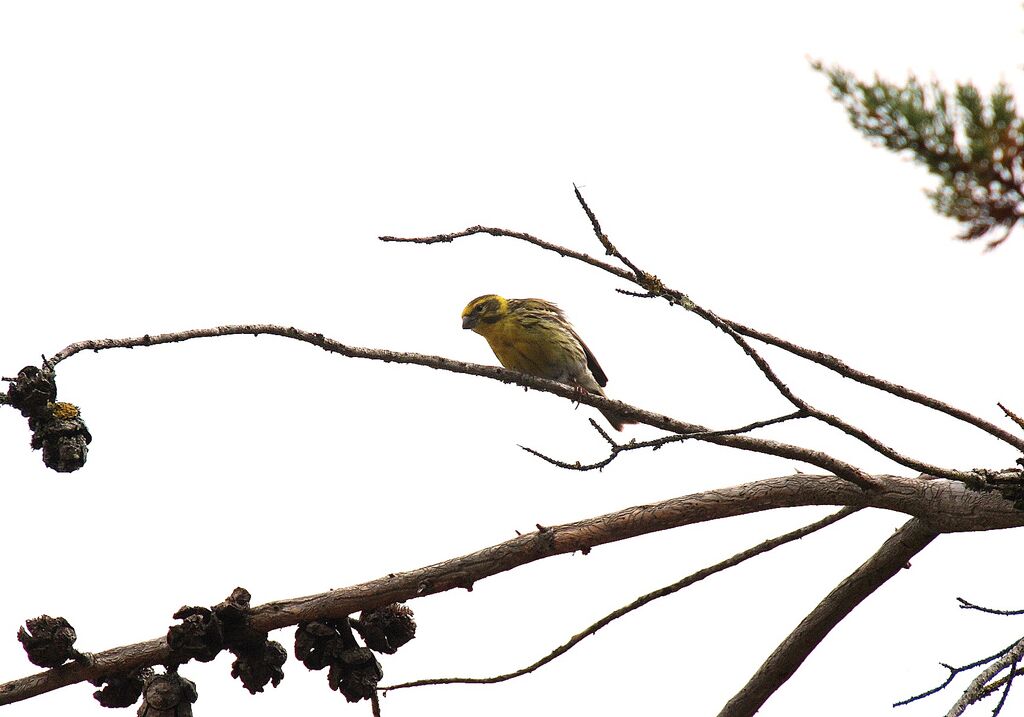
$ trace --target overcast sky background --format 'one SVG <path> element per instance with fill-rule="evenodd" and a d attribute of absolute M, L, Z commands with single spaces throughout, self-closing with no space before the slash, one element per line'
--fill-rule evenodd
<path fill-rule="evenodd" d="M 565 309 L 610 376 L 608 395 L 688 421 L 723 429 L 788 412 L 788 406 L 726 336 L 680 310 L 619 295 L 617 279 L 514 241 L 480 237 L 429 247 L 381 244 L 378 235 L 425 235 L 481 223 L 519 230 L 596 255 L 602 253 L 571 193 L 575 181 L 623 253 L 706 307 L 1001 422 L 996 400 L 1024 411 L 1018 313 L 1024 238 L 1016 236 L 992 254 L 952 240 L 958 226 L 933 214 L 921 190 L 933 184 L 924 171 L 866 143 L 850 129 L 808 56 L 899 81 L 907 74 L 1021 88 L 1024 13 L 1017 2 L 864 1 L 856 3 L 531 3 L 288 3 L 199 1 L 0 4 L 0 219 L 3 315 L 0 374 L 8 376 L 75 341 L 247 322 L 290 324 L 350 343 L 495 363 L 483 339 L 459 328 L 465 301 L 485 292 L 553 299 Z M 605 445 L 585 420 L 596 412 L 553 397 L 467 376 L 340 358 L 283 338 L 234 337 L 73 357 L 58 368 L 60 398 L 80 405 L 94 437 L 87 467 L 70 477 L 45 470 L 16 411 L 0 409 L 0 514 L 6 578 L 0 612 L 0 682 L 34 672 L 14 637 L 20 623 L 40 613 L 66 616 L 79 631 L 79 649 L 95 651 L 159 636 L 182 604 L 212 605 L 242 584 L 257 604 L 348 585 L 472 551 L 532 529 L 670 497 L 811 468 L 695 443 L 624 456 L 601 473 L 563 473 L 522 452 L 520 443 L 574 462 L 602 459 Z M 720 575 L 618 621 L 538 673 L 502 685 L 429 687 L 392 693 L 382 703 L 384 715 L 714 714 L 812 607 L 907 519 L 873 510 Z M 419 637 L 383 663 L 386 683 L 445 675 L 484 676 L 521 667 L 634 597 L 832 511 L 809 507 L 694 526 L 536 563 L 461 591 L 414 601 Z M 997 651 L 1021 633 L 1019 622 L 957 610 L 956 595 L 997 608 L 1022 608 L 1016 562 L 1024 542 L 1020 532 L 943 536 L 837 628 L 760 714 L 876 714 L 945 678 L 938 661 L 961 665 Z M 982 434 L 765 350 L 792 389 L 911 455 L 957 469 L 1012 465 L 1013 451 Z M 199 687 L 195 715 L 369 714 L 369 704 L 350 705 L 290 657 L 282 686 L 254 698 L 228 676 L 231 657 L 181 668 Z M 833 431 L 805 423 L 767 429 L 763 435 L 828 450 L 869 470 L 907 473 Z M 5 709 L 10 716 L 106 714 L 80 684 Z M 895 712 L 910 717 L 943 713 L 958 692 Z M 292 632 L 272 634 L 292 652 Z M 634 427 L 623 438 L 658 435 Z"/>

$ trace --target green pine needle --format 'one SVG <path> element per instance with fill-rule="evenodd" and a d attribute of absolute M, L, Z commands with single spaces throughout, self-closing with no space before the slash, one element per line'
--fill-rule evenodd
<path fill-rule="evenodd" d="M 905 152 L 939 179 L 939 187 L 927 192 L 938 212 L 961 223 L 965 227 L 958 239 L 975 240 L 1000 230 L 1002 235 L 989 241 L 988 249 L 1001 244 L 1021 219 L 1024 208 L 1024 166 L 1022 158 L 1024 143 L 1024 120 L 1018 115 L 1013 97 L 1005 85 L 998 84 L 987 101 L 973 84 L 958 84 L 952 96 L 935 81 L 925 87 L 912 74 L 901 87 L 876 77 L 870 83 L 860 80 L 852 73 L 837 66 L 827 67 L 815 60 L 811 66 L 828 77 L 832 96 L 845 107 L 851 124 L 871 141 L 895 152 Z"/>

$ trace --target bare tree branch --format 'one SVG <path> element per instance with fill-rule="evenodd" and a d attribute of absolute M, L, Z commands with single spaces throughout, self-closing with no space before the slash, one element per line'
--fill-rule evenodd
<path fill-rule="evenodd" d="M 503 237 L 521 240 L 557 254 L 583 262 L 626 280 L 635 283 L 635 276 L 630 272 L 595 258 L 585 253 L 574 250 L 545 241 L 527 233 L 514 231 L 497 227 L 489 227 L 476 224 L 461 231 L 424 237 L 409 238 L 390 236 L 379 236 L 379 240 L 385 242 L 415 243 L 419 244 L 450 243 L 456 239 L 481 234 L 486 234 L 496 237 Z"/>
<path fill-rule="evenodd" d="M 618 259 L 632 271 L 636 283 L 643 285 L 655 278 L 639 268 L 630 260 L 622 254 L 603 231 L 595 214 L 590 208 L 578 187 L 574 184 L 574 192 L 577 200 L 590 220 L 594 233 L 604 248 L 607 254 Z"/>
<path fill-rule="evenodd" d="M 694 302 L 687 296 L 678 291 L 667 288 L 657 277 L 641 269 L 623 255 L 602 229 L 597 218 L 586 202 L 579 189 L 574 185 L 575 195 L 590 221 L 595 234 L 607 254 L 616 257 L 632 271 L 635 277 L 633 281 L 654 294 L 660 295 L 672 304 L 681 306 L 709 322 L 732 338 L 755 364 L 771 384 L 797 409 L 861 441 L 877 452 L 895 462 L 922 473 L 958 480 L 972 480 L 969 474 L 932 465 L 901 454 L 864 431 L 834 415 L 816 408 L 795 394 L 777 375 L 766 360 L 725 320 Z"/>
<path fill-rule="evenodd" d="M 697 434 L 697 438 L 711 443 L 805 462 L 831 472 L 864 488 L 871 487 L 871 478 L 860 469 L 823 452 L 770 440 L 741 435 L 718 435 L 703 426 L 684 422 L 594 394 L 582 393 L 572 386 L 497 367 L 458 361 L 438 356 L 350 346 L 316 333 L 295 328 L 264 324 L 231 325 L 136 337 L 79 341 L 65 347 L 46 362 L 51 368 L 82 351 L 97 351 L 118 348 L 131 348 L 181 342 L 194 339 L 239 335 L 273 335 L 305 342 L 327 351 L 349 357 L 417 365 L 459 373 L 480 376 L 546 392 L 623 416 L 647 425 L 674 433 Z"/>
<path fill-rule="evenodd" d="M 659 294 L 673 304 L 687 309 L 715 326 L 732 338 L 755 364 L 767 379 L 794 407 L 864 443 L 880 454 L 904 466 L 920 472 L 956 480 L 972 480 L 969 474 L 932 465 L 897 452 L 871 435 L 834 415 L 816 408 L 793 392 L 777 375 L 765 359 L 725 320 L 694 302 L 687 296 L 678 291 L 669 289 L 656 277 L 640 269 L 623 255 L 602 230 L 594 213 L 587 204 L 578 188 L 574 187 L 576 197 L 590 220 L 596 236 L 608 254 L 616 257 L 630 268 L 635 276 L 635 282 L 650 292 Z"/>
<path fill-rule="evenodd" d="M 968 706 L 1002 690 L 1002 696 L 991 714 L 999 715 L 1006 702 L 1012 684 L 1017 677 L 1024 673 L 1018 666 L 1021 659 L 1024 638 L 1020 638 L 992 655 L 959 667 L 954 667 L 945 663 L 940 663 L 949 673 L 946 679 L 940 684 L 926 691 L 894 703 L 894 707 L 906 705 L 921 700 L 937 693 L 948 687 L 957 676 L 991 662 L 990 667 L 979 673 L 948 714 L 958 715 L 965 711 Z M 999 610 L 980 606 L 958 597 L 961 609 L 974 610 L 989 614 L 1008 616 L 1024 614 L 1024 610 Z M 1007 673 L 998 679 L 994 678 L 1005 669 Z"/>
<path fill-rule="evenodd" d="M 976 531 L 1024 526 L 1024 514 L 997 493 L 975 491 L 958 482 L 880 475 L 871 477 L 878 489 L 865 492 L 849 482 L 830 475 L 794 474 L 637 506 L 569 524 L 544 528 L 473 553 L 411 571 L 388 575 L 369 582 L 312 596 L 268 603 L 253 609 L 251 626 L 256 631 L 270 631 L 317 619 L 338 619 L 359 611 L 459 588 L 471 589 L 474 582 L 547 557 L 579 551 L 585 552 L 596 546 L 681 526 L 777 508 L 813 505 L 828 505 L 881 508 L 918 516 L 936 531 Z M 165 662 L 171 657 L 164 637 L 94 654 L 91 665 L 70 664 L 0 685 L 0 707 L 69 685 Z"/>
<path fill-rule="evenodd" d="M 889 382 L 851 367 L 837 357 L 826 353 L 802 347 L 796 344 L 750 327 L 730 321 L 730 325 L 740 334 L 762 341 L 824 367 L 844 377 L 909 401 L 932 409 L 971 425 L 1024 452 L 1024 438 L 1019 437 L 981 418 L 961 409 L 924 394 L 895 383 Z"/>
<path fill-rule="evenodd" d="M 960 604 L 961 609 L 976 610 L 984 613 L 1005 616 L 1024 615 L 1024 610 L 1001 610 L 979 606 L 960 597 L 955 598 Z"/>
<path fill-rule="evenodd" d="M 999 682 L 1003 682 L 1002 694 L 999 701 L 992 712 L 992 717 L 998 717 L 1006 703 L 1012 685 L 1015 678 L 1020 672 L 1018 668 L 1019 660 L 1015 659 L 1010 665 L 1008 675 Z M 986 251 L 990 250 L 1006 239 L 1010 235 L 1008 230 L 1002 238 L 994 242 L 989 243 L 986 247 Z M 981 694 L 980 699 L 992 693 L 993 684 L 986 685 L 980 690 Z"/>
<path fill-rule="evenodd" d="M 655 600 L 675 593 L 714 574 L 735 566 L 749 559 L 806 536 L 832 524 L 860 510 L 859 508 L 845 508 L 821 520 L 785 534 L 765 541 L 714 565 L 702 569 L 672 584 L 643 595 L 629 604 L 610 613 L 588 627 L 538 661 L 512 672 L 487 678 L 464 678 L 460 677 L 424 679 L 378 688 L 383 691 L 420 686 L 442 684 L 491 684 L 506 681 L 532 672 L 557 658 L 585 639 L 617 619 Z"/>
<path fill-rule="evenodd" d="M 1005 654 L 994 661 L 991 665 L 976 676 L 960 698 L 947 713 L 947 717 L 959 717 L 972 704 L 988 694 L 984 689 L 991 680 L 1004 670 L 1009 668 L 1011 672 L 1016 671 L 1017 664 L 1024 658 L 1024 638 L 1022 638 Z M 998 714 L 1005 700 L 1002 700 L 993 714 Z M 1007 692 L 1012 681 L 1006 681 Z"/>
<path fill-rule="evenodd" d="M 649 448 L 657 450 L 668 444 L 695 439 L 705 439 L 716 436 L 735 435 L 791 420 L 807 417 L 806 413 L 798 411 L 780 417 L 754 422 L 738 428 L 692 434 L 680 434 L 639 442 L 634 440 L 627 443 L 617 443 L 594 419 L 589 419 L 592 426 L 611 446 L 609 454 L 605 459 L 591 464 L 583 464 L 578 461 L 571 463 L 552 458 L 532 448 L 520 445 L 523 450 L 551 464 L 564 469 L 584 472 L 603 469 L 621 454 L 630 451 Z"/>
<path fill-rule="evenodd" d="M 1008 408 L 1002 402 L 997 402 L 997 406 L 1003 411 L 1005 415 L 1009 418 L 1021 428 L 1024 429 L 1024 418 L 1023 418 Z"/>
<path fill-rule="evenodd" d="M 902 399 L 928 407 L 971 425 L 1024 452 L 1024 438 L 1018 437 L 973 414 L 921 393 L 852 368 L 836 357 L 825 353 L 809 349 L 733 321 L 716 317 L 724 324 L 740 335 L 759 340 L 834 371 L 845 377 Z M 452 242 L 456 239 L 480 234 L 517 239 L 597 268 L 617 277 L 638 285 L 646 290 L 646 294 L 623 293 L 645 297 L 660 297 L 689 310 L 699 307 L 682 292 L 666 288 L 656 277 L 636 268 L 631 271 L 606 263 L 587 254 L 545 241 L 526 233 L 501 228 L 476 225 L 461 231 L 424 237 L 408 237 L 380 236 L 380 241 L 427 244 Z M 608 239 L 597 224 L 595 230 L 604 245 Z M 580 200 L 593 224 L 597 221 L 579 195 Z M 622 258 L 617 249 L 607 250 L 609 254 Z"/>
<path fill-rule="evenodd" d="M 915 518 L 909 521 L 884 543 L 873 556 L 844 580 L 815 608 L 805 617 L 797 627 L 779 646 L 737 694 L 723 708 L 718 717 L 748 717 L 754 715 L 767 699 L 792 676 L 806 658 L 835 626 L 866 598 L 906 566 L 910 559 L 928 545 L 939 533 L 923 521 Z"/>
<path fill-rule="evenodd" d="M 1012 682 L 1018 677 L 1024 674 L 1024 669 L 1016 666 L 1020 663 L 1014 662 L 1007 674 L 987 684 L 980 692 L 980 698 L 986 697 L 1003 688 L 1003 693 L 997 706 L 992 712 L 993 717 L 998 715 L 1005 703 Z"/>
<path fill-rule="evenodd" d="M 951 684 L 956 677 L 958 675 L 981 666 L 1003 656 L 1013 649 L 1017 642 L 1017 640 L 994 654 L 959 667 L 954 667 L 946 663 L 940 663 L 949 673 L 946 679 L 940 684 L 926 691 L 894 703 L 893 707 L 903 706 L 930 696 L 941 691 Z M 990 689 L 994 685 L 989 685 Z"/>
<path fill-rule="evenodd" d="M 778 377 L 770 366 L 730 324 L 713 313 L 694 304 L 690 310 L 704 318 L 731 337 L 754 362 L 765 376 L 788 401 L 798 409 L 860 441 L 882 455 L 899 464 L 917 471 L 956 480 L 971 481 L 972 477 L 969 473 L 935 466 L 900 453 L 859 428 L 830 413 L 818 409 L 799 397 L 784 383 Z"/>

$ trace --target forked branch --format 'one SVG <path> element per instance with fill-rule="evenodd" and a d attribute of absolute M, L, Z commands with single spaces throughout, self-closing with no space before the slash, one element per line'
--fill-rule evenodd
<path fill-rule="evenodd" d="M 921 693 L 894 703 L 894 707 L 904 706 L 932 696 L 946 689 L 957 676 L 987 665 L 974 679 L 947 714 L 955 717 L 961 714 L 971 705 L 998 692 L 1002 693 L 999 700 L 991 713 L 994 716 L 1000 714 L 1013 683 L 1024 671 L 1019 665 L 1024 657 L 1024 638 L 1020 638 L 996 653 L 962 666 L 954 667 L 945 663 L 940 663 L 948 672 L 946 679 L 940 684 Z M 1024 614 L 1024 610 L 1002 610 L 980 606 L 958 597 L 961 608 L 1000 616 L 1015 616 Z"/>
<path fill-rule="evenodd" d="M 1006 653 L 996 659 L 986 668 L 979 673 L 949 711 L 946 717 L 959 717 L 972 704 L 987 696 L 992 694 L 991 683 L 1004 669 L 1009 671 L 1006 681 L 1002 683 L 1005 693 L 992 714 L 997 715 L 1002 708 L 1011 683 L 1018 670 L 1018 665 L 1024 658 L 1024 637 L 1015 643 Z"/>
<path fill-rule="evenodd" d="M 645 441 L 632 440 L 627 443 L 620 443 L 613 439 L 594 419 L 588 419 L 592 426 L 610 446 L 609 455 L 603 460 L 585 465 L 578 461 L 571 463 L 553 458 L 527 446 L 519 446 L 525 451 L 559 468 L 583 472 L 601 470 L 622 454 L 627 452 L 649 448 L 656 451 L 669 444 L 682 442 L 688 440 L 707 440 L 711 438 L 746 433 L 761 428 L 808 416 L 800 410 L 780 417 L 754 422 L 738 428 L 687 434 L 678 434 Z"/>
<path fill-rule="evenodd" d="M 615 620 L 656 600 L 671 595 L 704 579 L 781 546 L 807 536 L 857 512 L 860 508 L 844 508 L 821 520 L 761 543 L 738 553 L 727 559 L 689 575 L 676 582 L 646 594 L 603 617 L 539 660 L 527 666 L 505 674 L 483 678 L 467 678 L 461 677 L 424 679 L 378 688 L 383 691 L 420 686 L 446 684 L 490 684 L 507 681 L 530 673 L 549 663 Z"/>

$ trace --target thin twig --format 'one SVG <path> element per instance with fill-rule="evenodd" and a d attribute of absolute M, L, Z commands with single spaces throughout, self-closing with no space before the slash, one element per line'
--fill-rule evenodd
<path fill-rule="evenodd" d="M 895 383 L 884 380 L 853 368 L 837 357 L 826 353 L 807 348 L 730 320 L 729 325 L 742 335 L 759 340 L 824 367 L 844 377 L 911 402 L 930 408 L 973 426 L 1024 452 L 1024 438 L 1016 436 L 990 422 L 961 409 L 922 393 Z"/>
<path fill-rule="evenodd" d="M 80 352 L 159 345 L 196 339 L 237 335 L 273 335 L 305 342 L 327 351 L 349 357 L 423 366 L 459 373 L 484 377 L 550 393 L 577 403 L 583 403 L 647 425 L 674 433 L 693 434 L 707 431 L 706 427 L 677 420 L 595 394 L 582 393 L 572 386 L 494 366 L 487 366 L 454 360 L 438 356 L 350 346 L 320 334 L 289 327 L 264 324 L 232 325 L 129 338 L 89 340 L 73 343 L 58 352 L 45 363 L 51 368 Z M 805 462 L 835 474 L 864 488 L 872 487 L 870 477 L 862 470 L 823 452 L 770 440 L 741 435 L 725 435 L 700 438 L 714 444 Z"/>
<path fill-rule="evenodd" d="M 615 257 L 630 269 L 633 273 L 637 283 L 643 284 L 647 273 L 638 268 L 635 264 L 622 254 L 612 243 L 609 238 L 602 230 L 598 219 L 585 200 L 579 188 L 574 184 L 573 186 L 576 198 L 591 222 L 593 230 L 598 239 L 604 247 L 607 254 Z"/>
<path fill-rule="evenodd" d="M 637 292 L 620 288 L 616 288 L 615 291 L 623 295 L 632 297 L 645 299 L 660 298 L 657 294 L 649 292 Z"/>
<path fill-rule="evenodd" d="M 614 446 L 618 445 L 616 441 L 603 428 L 597 421 L 592 418 L 588 419 L 590 424 L 595 430 L 610 446 Z"/>
<path fill-rule="evenodd" d="M 998 717 L 1004 707 L 1014 680 L 1013 678 L 1017 673 L 1017 666 L 1019 663 L 1019 659 L 1013 661 L 1009 671 L 1009 676 L 1004 680 L 1005 686 L 999 701 L 992 712 L 993 717 Z M 979 699 L 988 696 L 986 688 L 982 688 Z"/>
<path fill-rule="evenodd" d="M 818 409 L 799 397 L 781 380 L 763 357 L 726 321 L 697 305 L 693 305 L 690 310 L 708 321 L 731 337 L 754 362 L 762 373 L 791 404 L 815 418 L 862 442 L 880 454 L 901 465 L 929 475 L 968 482 L 976 479 L 970 473 L 936 466 L 905 455 L 888 446 L 861 429 L 828 412 Z"/>
<path fill-rule="evenodd" d="M 903 706 L 930 696 L 939 692 L 949 686 L 958 675 L 986 664 L 1008 653 L 1016 644 L 1017 644 L 1016 641 L 994 654 L 963 666 L 958 667 L 954 667 L 946 663 L 939 664 L 949 672 L 949 676 L 940 684 L 926 691 L 921 693 L 894 703 L 893 707 Z"/>
<path fill-rule="evenodd" d="M 475 225 L 461 231 L 424 237 L 409 238 L 390 236 L 379 236 L 379 240 L 385 242 L 412 243 L 421 244 L 450 243 L 456 239 L 481 234 L 487 234 L 492 236 L 518 239 L 555 253 L 590 265 L 629 281 L 634 282 L 635 278 L 631 272 L 595 258 L 587 254 L 545 241 L 527 233 L 514 231 L 497 227 Z"/>
<path fill-rule="evenodd" d="M 997 402 L 997 406 L 1002 410 L 1007 417 L 1008 417 L 1020 427 L 1024 430 L 1024 418 L 1023 418 L 1014 412 L 1009 409 L 1003 404 L 1001 402 Z"/>
<path fill-rule="evenodd" d="M 559 468 L 584 472 L 603 469 L 622 453 L 640 449 L 650 448 L 657 450 L 668 444 L 692 439 L 697 440 L 705 440 L 712 437 L 735 435 L 752 431 L 756 429 L 809 416 L 804 410 L 795 412 L 774 418 L 754 422 L 738 428 L 714 431 L 705 431 L 688 434 L 676 434 L 646 441 L 631 441 L 627 443 L 618 443 L 591 418 L 590 422 L 611 446 L 609 454 L 605 459 L 591 464 L 583 464 L 579 461 L 570 463 L 555 459 L 529 447 L 520 445 L 523 450 Z"/>
<path fill-rule="evenodd" d="M 638 598 L 629 604 L 610 613 L 591 625 L 545 656 L 530 665 L 505 674 L 484 678 L 472 678 L 460 677 L 423 679 L 379 688 L 384 691 L 419 686 L 443 684 L 490 684 L 506 681 L 532 672 L 549 663 L 615 620 L 655 600 L 675 593 L 714 574 L 735 566 L 749 559 L 806 536 L 832 524 L 856 512 L 859 508 L 845 508 L 827 517 L 801 528 L 763 542 L 714 565 L 702 569 L 672 584 L 651 592 Z"/>
<path fill-rule="evenodd" d="M 998 658 L 988 667 L 979 673 L 948 712 L 946 717 L 959 717 L 969 706 L 985 696 L 982 693 L 986 685 L 1001 672 L 1009 666 L 1013 672 L 1024 654 L 1024 637 L 1011 647 L 1005 654 Z"/>
<path fill-rule="evenodd" d="M 1000 610 L 979 606 L 968 601 L 960 597 L 955 598 L 960 604 L 961 609 L 965 609 L 974 610 L 989 614 L 1007 616 L 1020 615 L 1024 614 L 1024 609 L 1020 610 Z"/>

